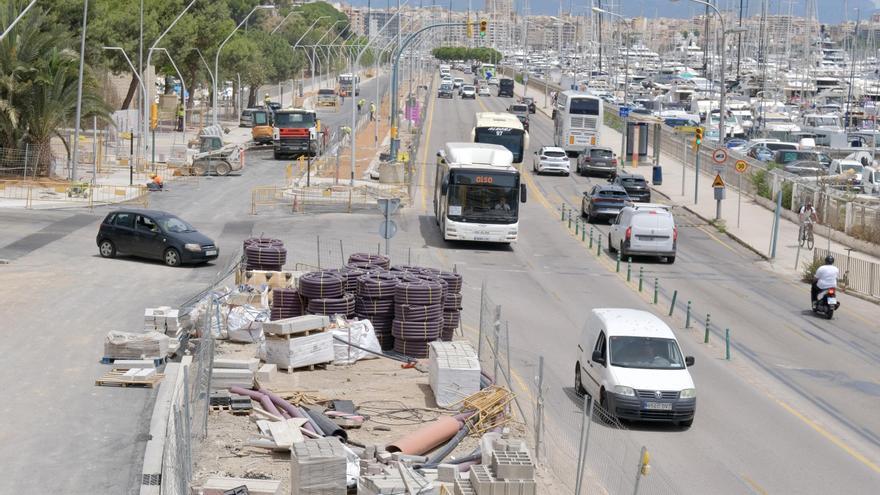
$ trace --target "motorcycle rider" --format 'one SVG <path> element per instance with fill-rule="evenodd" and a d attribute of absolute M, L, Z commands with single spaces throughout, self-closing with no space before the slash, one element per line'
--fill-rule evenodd
<path fill-rule="evenodd" d="M 811 298 L 813 309 L 817 304 L 817 297 L 820 292 L 828 289 L 837 287 L 837 281 L 839 274 L 838 268 L 834 266 L 834 257 L 830 255 L 825 257 L 825 264 L 818 268 L 814 275 L 814 280 L 811 289 Z"/>

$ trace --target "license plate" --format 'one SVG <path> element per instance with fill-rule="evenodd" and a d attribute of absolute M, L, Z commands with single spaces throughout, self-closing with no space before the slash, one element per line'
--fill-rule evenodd
<path fill-rule="evenodd" d="M 645 409 L 652 410 L 672 410 L 672 403 L 652 402 L 645 402 Z"/>
<path fill-rule="evenodd" d="M 208 250 L 204 253 L 208 256 L 210 256 L 217 255 L 217 251 L 215 250 Z"/>
<path fill-rule="evenodd" d="M 828 305 L 836 305 L 837 301 L 836 298 L 831 297 L 827 299 Z"/>
<path fill-rule="evenodd" d="M 485 236 L 474 236 L 474 241 L 489 241 L 490 239 L 489 237 Z"/>

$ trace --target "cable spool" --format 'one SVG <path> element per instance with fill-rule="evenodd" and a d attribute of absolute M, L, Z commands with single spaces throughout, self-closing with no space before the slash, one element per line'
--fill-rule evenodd
<path fill-rule="evenodd" d="M 449 312 L 444 311 L 443 314 L 444 328 L 446 327 L 457 328 L 459 324 L 460 320 L 460 312 L 457 311 Z"/>
<path fill-rule="evenodd" d="M 299 279 L 299 293 L 304 297 L 308 299 L 341 299 L 344 295 L 345 279 L 338 273 L 327 271 L 308 272 Z"/>
<path fill-rule="evenodd" d="M 272 295 L 272 302 L 270 316 L 270 320 L 275 320 L 295 317 L 304 315 L 303 302 L 298 292 L 295 288 L 274 288 Z"/>
<path fill-rule="evenodd" d="M 362 297 L 378 299 L 391 299 L 395 297 L 396 293 L 396 288 L 400 282 L 396 276 L 390 274 L 390 272 L 372 272 L 361 276 L 358 280 L 358 295 Z"/>
<path fill-rule="evenodd" d="M 396 304 L 394 311 L 395 320 L 410 322 L 423 322 L 437 320 L 443 318 L 443 309 L 441 304 L 427 305 L 416 305 Z"/>
<path fill-rule="evenodd" d="M 398 304 L 421 305 L 430 305 L 442 303 L 444 291 L 444 287 L 440 280 L 432 280 L 418 279 L 420 280 L 407 279 L 399 283 L 395 289 L 395 300 Z"/>
<path fill-rule="evenodd" d="M 392 324 L 392 334 L 396 339 L 400 339 L 408 341 L 415 341 L 430 342 L 438 339 L 440 335 L 443 322 L 443 318 L 422 322 L 409 322 L 395 319 Z"/>
<path fill-rule="evenodd" d="M 365 262 L 350 262 L 343 265 L 343 269 L 359 269 L 369 273 L 370 272 L 381 272 L 386 270 L 383 267 Z"/>
<path fill-rule="evenodd" d="M 461 306 L 463 298 L 462 294 L 459 293 L 447 292 L 443 299 L 443 307 L 445 312 L 447 312 L 455 310 L 456 312 L 462 310 Z"/>
<path fill-rule="evenodd" d="M 353 262 L 366 263 L 379 266 L 387 270 L 390 266 L 390 258 L 381 254 L 365 253 L 354 253 L 349 256 L 348 262 L 351 263 Z"/>
<path fill-rule="evenodd" d="M 355 267 L 350 268 L 344 267 L 337 272 L 345 279 L 345 291 L 351 293 L 357 293 L 358 281 L 359 277 L 367 273 L 367 271 L 363 269 Z"/>
<path fill-rule="evenodd" d="M 344 315 L 350 318 L 355 316 L 355 295 L 346 293 L 343 297 L 339 298 L 310 299 L 308 302 L 308 312 L 311 314 L 316 314 L 332 316 L 333 315 Z"/>
<path fill-rule="evenodd" d="M 418 359 L 429 358 L 429 342 L 411 341 L 407 341 L 395 338 L 393 344 L 393 350 L 398 352 L 406 356 Z"/>
<path fill-rule="evenodd" d="M 244 250 L 246 258 L 246 270 L 255 270 L 281 271 L 282 266 L 286 263 L 287 251 L 282 242 L 276 239 L 251 238 L 244 241 Z"/>
<path fill-rule="evenodd" d="M 448 293 L 460 293 L 462 288 L 463 283 L 463 279 L 461 275 L 457 273 L 451 272 L 440 272 L 439 275 L 440 278 L 447 282 L 447 289 Z"/>

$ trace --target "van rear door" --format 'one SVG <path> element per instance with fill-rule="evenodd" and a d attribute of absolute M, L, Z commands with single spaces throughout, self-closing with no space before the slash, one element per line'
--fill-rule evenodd
<path fill-rule="evenodd" d="M 652 210 L 639 212 L 633 216 L 632 223 L 632 233 L 630 249 L 637 252 L 672 251 L 673 247 L 673 232 L 674 226 L 671 215 L 667 212 Z"/>

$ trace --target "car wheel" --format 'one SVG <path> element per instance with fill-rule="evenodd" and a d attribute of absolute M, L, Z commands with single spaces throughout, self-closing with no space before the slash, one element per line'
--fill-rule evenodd
<path fill-rule="evenodd" d="M 613 247 L 612 241 L 611 240 L 611 236 L 609 232 L 608 237 L 608 243 L 607 243 L 609 251 L 612 252 L 616 252 L 618 251 L 617 248 Z"/>
<path fill-rule="evenodd" d="M 114 243 L 111 241 L 106 239 L 101 241 L 99 245 L 99 253 L 102 257 L 107 258 L 112 258 L 116 256 L 116 249 Z"/>
<path fill-rule="evenodd" d="M 175 267 L 180 266 L 181 262 L 180 257 L 180 253 L 174 248 L 168 248 L 163 255 L 163 260 L 166 265 L 171 267 Z"/>
<path fill-rule="evenodd" d="M 581 368 L 579 362 L 576 362 L 575 369 L 575 391 L 577 395 L 581 397 L 585 395 L 586 391 L 583 386 L 582 381 L 581 372 Z"/>
<path fill-rule="evenodd" d="M 215 167 L 216 174 L 220 176 L 224 176 L 228 175 L 231 171 L 231 165 L 225 162 L 223 162 L 219 164 Z"/>

